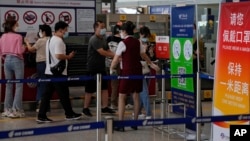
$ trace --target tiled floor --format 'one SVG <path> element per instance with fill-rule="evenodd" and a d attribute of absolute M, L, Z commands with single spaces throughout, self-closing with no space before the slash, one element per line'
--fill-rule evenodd
<path fill-rule="evenodd" d="M 64 114 L 63 110 L 59 109 L 51 109 L 53 110 L 47 115 L 56 122 L 49 123 L 45 124 L 37 124 L 35 120 L 36 118 L 36 112 L 26 112 L 26 117 L 18 119 L 0 118 L 0 131 L 7 130 L 21 129 L 28 128 L 34 128 L 50 126 L 63 125 L 75 123 L 83 123 L 94 122 L 96 121 L 95 116 L 89 119 L 83 118 L 79 120 L 73 121 L 64 121 Z M 183 134 L 177 135 L 173 135 L 169 136 L 169 134 L 151 126 L 141 127 L 136 131 L 130 129 L 129 127 L 125 128 L 126 132 L 114 132 L 113 137 L 113 141 L 140 141 L 138 140 L 147 141 L 181 141 L 186 139 L 180 136 L 185 136 Z M 86 141 L 96 141 L 96 130 L 90 130 L 88 131 L 83 131 L 68 133 L 53 134 L 36 136 L 30 137 L 15 138 L 11 139 L 4 139 L 10 141 L 81 141 L 79 140 Z M 203 110 L 204 116 L 211 115 L 211 102 L 203 102 Z M 202 136 L 205 136 L 207 139 L 210 135 L 210 124 L 206 124 L 202 129 Z M 101 135 L 101 141 L 105 141 L 105 136 L 104 129 L 100 129 Z M 126 116 L 128 119 L 131 118 L 132 111 L 127 111 Z M 159 118 L 160 115 L 160 110 L 157 108 L 156 113 Z M 81 112 L 81 108 L 75 108 L 74 110 L 77 112 Z M 94 114 L 95 109 L 93 106 L 91 109 Z M 170 126 L 175 128 L 178 126 Z M 156 106 L 159 107 L 161 106 L 159 105 Z"/>

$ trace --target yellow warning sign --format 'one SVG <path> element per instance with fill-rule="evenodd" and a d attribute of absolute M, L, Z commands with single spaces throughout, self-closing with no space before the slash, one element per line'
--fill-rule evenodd
<path fill-rule="evenodd" d="M 212 98 L 212 91 L 210 90 L 204 90 L 204 98 L 207 99 Z"/>
<path fill-rule="evenodd" d="M 154 15 L 150 15 L 150 17 L 149 17 L 151 22 L 155 22 L 156 20 L 156 16 Z"/>
<path fill-rule="evenodd" d="M 120 15 L 120 21 L 126 21 L 127 19 L 126 15 Z"/>

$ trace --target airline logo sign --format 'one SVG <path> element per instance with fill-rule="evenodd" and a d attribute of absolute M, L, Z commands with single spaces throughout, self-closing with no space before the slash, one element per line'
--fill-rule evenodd
<path fill-rule="evenodd" d="M 169 49 L 169 36 L 156 36 L 156 47 L 155 49 L 156 53 L 156 57 L 162 59 L 169 59 L 170 54 Z"/>

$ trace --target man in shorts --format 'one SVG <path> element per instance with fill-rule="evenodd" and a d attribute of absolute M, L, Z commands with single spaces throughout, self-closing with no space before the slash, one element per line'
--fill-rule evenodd
<path fill-rule="evenodd" d="M 106 32 L 105 25 L 102 21 L 96 21 L 93 26 L 95 33 L 90 39 L 89 42 L 88 46 L 87 65 L 88 75 L 91 76 L 96 76 L 98 73 L 104 76 L 104 75 L 108 74 L 106 73 L 105 58 L 109 57 L 113 58 L 114 57 L 114 53 L 109 50 L 105 50 L 106 48 L 105 46 L 107 45 L 105 37 Z M 88 107 L 89 107 L 91 100 L 92 94 L 96 92 L 96 81 L 94 80 L 90 80 L 86 83 L 85 88 L 85 95 L 83 111 L 82 110 L 83 115 L 88 116 L 86 117 L 91 117 L 92 115 Z M 108 81 L 106 80 L 102 80 L 101 92 L 102 108 L 102 110 L 101 108 L 102 113 L 115 113 L 113 110 L 108 107 Z"/>

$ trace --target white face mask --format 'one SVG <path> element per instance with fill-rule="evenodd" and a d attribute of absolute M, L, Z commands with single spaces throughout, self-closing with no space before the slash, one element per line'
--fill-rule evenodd
<path fill-rule="evenodd" d="M 15 27 L 14 31 L 17 32 L 19 31 L 19 27 Z"/>
<path fill-rule="evenodd" d="M 42 32 L 40 30 L 39 35 L 39 37 L 42 38 L 43 36 Z"/>
<path fill-rule="evenodd" d="M 120 35 L 121 39 L 125 39 L 125 36 L 123 32 L 121 32 Z"/>
<path fill-rule="evenodd" d="M 65 32 L 63 36 L 63 38 L 68 38 L 69 36 L 69 32 Z"/>
<path fill-rule="evenodd" d="M 104 36 L 105 34 L 106 36 L 106 29 L 105 28 L 100 30 L 100 35 Z"/>
<path fill-rule="evenodd" d="M 145 37 L 141 38 L 141 41 L 144 43 L 148 42 L 148 38 L 143 38 Z"/>

